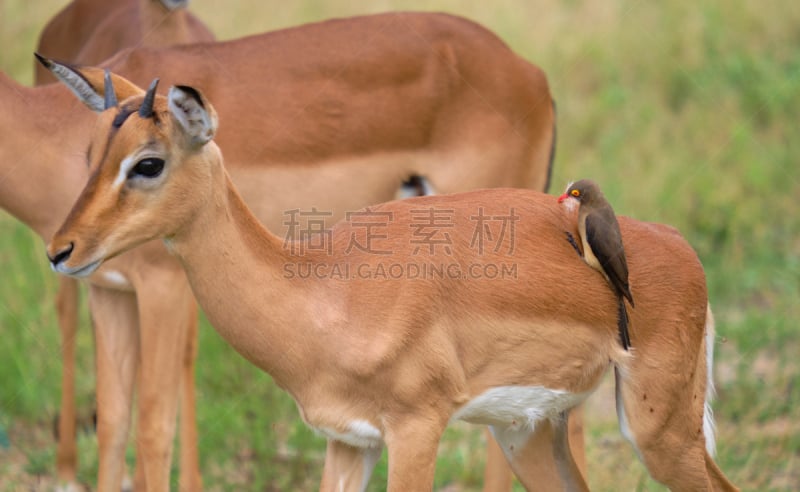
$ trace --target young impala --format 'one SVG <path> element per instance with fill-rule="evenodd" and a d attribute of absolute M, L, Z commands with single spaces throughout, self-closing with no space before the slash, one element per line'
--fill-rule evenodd
<path fill-rule="evenodd" d="M 617 341 L 617 303 L 601 276 L 587 267 L 566 239 L 576 223 L 551 196 L 528 190 L 501 189 L 408 199 L 374 206 L 353 214 L 322 236 L 324 247 L 286 240 L 268 232 L 248 209 L 224 169 L 220 150 L 212 140 L 217 130 L 217 113 L 197 89 L 185 86 L 171 87 L 168 97 L 156 96 L 153 84 L 147 94 L 134 96 L 118 104 L 110 97 L 92 135 L 89 159 L 92 176 L 47 250 L 54 269 L 67 275 L 88 276 L 106 260 L 159 236 L 181 263 L 197 298 L 215 329 L 242 355 L 272 376 L 295 400 L 304 422 L 329 438 L 322 488 L 340 490 L 345 482 L 365 484 L 384 443 L 389 451 L 389 491 L 431 490 L 438 442 L 448 422 L 458 419 L 491 426 L 519 479 L 530 490 L 540 485 L 524 466 L 529 440 L 541 421 L 554 421 L 553 452 L 564 489 L 587 490 L 565 445 L 563 414 L 590 395 L 610 365 L 615 368 L 619 419 L 622 429 L 655 479 L 676 490 L 735 490 L 713 461 L 710 415 L 706 409 L 711 331 L 704 272 L 693 250 L 673 228 L 622 218 L 620 222 L 638 306 L 631 313 L 633 351 L 626 353 Z M 420 231 L 419 223 L 439 225 L 438 229 Z"/>
<path fill-rule="evenodd" d="M 554 144 L 554 114 L 551 95 L 544 72 L 512 52 L 496 35 L 465 19 L 439 14 L 394 13 L 322 22 L 226 42 L 162 49 L 142 48 L 126 51 L 106 65 L 145 85 L 156 72 L 166 84 L 188 80 L 212 96 L 227 122 L 215 140 L 226 150 L 227 165 L 247 204 L 270 229 L 283 230 L 284 212 L 296 208 L 332 211 L 331 221 L 344 217 L 344 212 L 391 199 L 402 181 L 412 175 L 426 176 L 443 193 L 486 187 L 512 186 L 546 189 Z M 197 320 L 194 301 L 180 266 L 156 240 L 111 260 L 88 279 L 90 303 L 95 324 L 99 406 L 98 439 L 102 449 L 111 449 L 117 459 L 100 461 L 98 490 L 119 490 L 134 380 L 139 384 L 137 438 L 140 452 L 147 452 L 144 472 L 149 490 L 166 490 L 180 370 L 190 378 L 191 357 L 181 355 Z M 86 159 L 88 132 L 95 119 L 60 85 L 30 89 L 0 75 L 0 123 L 0 205 L 46 238 L 51 237 L 88 178 Z M 103 71 L 50 63 L 91 108 L 103 90 Z M 534 460 L 542 483 L 548 483 L 554 472 L 548 443 L 543 443 L 544 452 Z M 114 78 L 120 100 L 139 90 L 121 78 Z M 486 490 L 500 490 L 498 482 L 487 475 Z M 500 452 L 502 471 L 501 483 L 510 475 Z M 67 167 L 54 172 L 52 163 L 57 160 Z"/>

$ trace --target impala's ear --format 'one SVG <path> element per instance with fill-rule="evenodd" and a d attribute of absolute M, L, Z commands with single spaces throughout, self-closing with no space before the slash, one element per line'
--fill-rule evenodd
<path fill-rule="evenodd" d="M 102 112 L 105 108 L 105 85 L 104 81 L 105 69 L 93 67 L 78 67 L 52 60 L 35 53 L 37 60 L 53 73 L 55 77 L 63 83 L 88 107 L 95 112 Z M 143 94 L 143 90 L 128 80 L 116 74 L 111 74 L 116 99 L 120 101 L 136 95 Z"/>
<path fill-rule="evenodd" d="M 170 113 L 186 135 L 190 146 L 199 147 L 207 143 L 213 138 L 217 128 L 217 115 L 213 108 L 199 91 L 191 87 L 185 86 L 174 86 L 169 89 L 168 100 L 168 105 Z"/>

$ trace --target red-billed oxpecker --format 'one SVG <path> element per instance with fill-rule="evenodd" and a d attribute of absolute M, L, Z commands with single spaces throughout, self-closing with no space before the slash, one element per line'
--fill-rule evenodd
<path fill-rule="evenodd" d="M 558 198 L 558 202 L 563 204 L 570 210 L 574 210 L 575 205 L 579 206 L 578 217 L 578 229 L 583 251 L 583 259 L 588 265 L 602 273 L 619 299 L 619 317 L 618 324 L 622 344 L 626 351 L 631 345 L 628 330 L 628 317 L 623 298 L 627 298 L 633 308 L 634 304 L 628 281 L 628 271 L 621 234 L 614 210 L 605 198 L 598 185 L 591 180 L 583 179 L 569 185 L 565 193 Z M 577 249 L 572 236 L 568 234 L 570 240 Z"/>

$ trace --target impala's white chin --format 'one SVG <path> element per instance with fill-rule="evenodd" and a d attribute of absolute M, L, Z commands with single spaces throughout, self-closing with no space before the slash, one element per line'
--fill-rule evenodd
<path fill-rule="evenodd" d="M 98 267 L 102 264 L 103 260 L 100 259 L 80 267 L 71 268 L 61 263 L 56 266 L 51 265 L 51 268 L 56 272 L 65 275 L 80 278 L 84 278 L 89 276 L 96 271 Z"/>

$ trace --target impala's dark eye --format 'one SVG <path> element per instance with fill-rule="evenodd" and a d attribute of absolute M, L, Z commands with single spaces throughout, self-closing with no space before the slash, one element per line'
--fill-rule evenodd
<path fill-rule="evenodd" d="M 147 178 L 154 178 L 161 174 L 163 170 L 165 162 L 163 159 L 157 158 L 146 158 L 139 161 L 130 171 L 128 177 L 134 177 L 139 176 Z"/>

